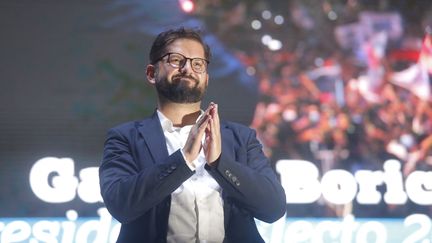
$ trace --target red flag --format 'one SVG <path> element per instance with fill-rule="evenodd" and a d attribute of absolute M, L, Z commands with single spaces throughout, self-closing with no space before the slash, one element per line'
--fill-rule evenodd
<path fill-rule="evenodd" d="M 394 50 L 389 54 L 388 59 L 391 61 L 400 61 L 417 62 L 419 59 L 420 53 L 418 49 L 401 49 L 397 50 Z"/>

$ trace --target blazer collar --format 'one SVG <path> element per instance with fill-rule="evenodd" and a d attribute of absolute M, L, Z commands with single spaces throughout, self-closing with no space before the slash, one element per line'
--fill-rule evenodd
<path fill-rule="evenodd" d="M 140 122 L 138 129 L 142 137 L 145 141 L 153 158 L 153 160 L 157 163 L 164 160 L 168 156 L 168 152 L 165 139 L 161 125 L 156 110 L 152 116 Z"/>

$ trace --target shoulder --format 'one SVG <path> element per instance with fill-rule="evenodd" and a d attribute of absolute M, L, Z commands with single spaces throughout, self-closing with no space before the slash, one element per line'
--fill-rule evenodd
<path fill-rule="evenodd" d="M 231 132 L 237 135 L 246 136 L 255 136 L 256 133 L 255 130 L 243 124 L 237 123 L 238 122 L 226 121 L 221 121 L 221 128 L 230 130 Z"/>
<path fill-rule="evenodd" d="M 109 131 L 114 131 L 122 133 L 123 132 L 128 131 L 132 129 L 137 129 L 135 128 L 139 127 L 142 122 L 137 120 L 138 121 L 130 121 L 119 124 L 109 129 Z"/>
<path fill-rule="evenodd" d="M 116 131 L 125 131 L 136 130 L 140 128 L 141 127 L 145 127 L 149 125 L 149 124 L 158 123 L 159 123 L 159 120 L 156 111 L 153 114 L 140 120 L 135 120 L 122 123 L 115 126 L 110 129 L 111 132 L 111 130 Z"/>
<path fill-rule="evenodd" d="M 125 122 L 117 125 L 113 127 L 108 130 L 108 133 L 125 134 L 137 133 L 141 128 L 148 126 L 152 121 L 152 117 L 147 117 L 149 118 L 145 118 L 142 120 L 137 120 Z"/>
<path fill-rule="evenodd" d="M 228 121 L 225 120 L 221 121 L 221 126 L 227 128 L 238 130 L 252 130 L 251 128 L 243 124 L 231 121 Z"/>

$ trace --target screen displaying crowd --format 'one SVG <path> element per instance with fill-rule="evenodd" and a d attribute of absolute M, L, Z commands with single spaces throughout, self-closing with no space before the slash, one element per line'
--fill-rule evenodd
<path fill-rule="evenodd" d="M 354 172 L 362 169 L 381 170 L 385 161 L 393 158 L 402 162 L 402 172 L 405 177 L 415 170 L 431 171 L 432 165 L 432 112 L 430 88 L 432 69 L 432 47 L 430 34 L 432 30 L 431 4 L 420 1 L 390 3 L 386 1 L 320 1 L 319 5 L 310 1 L 292 1 L 272 3 L 261 1 L 251 3 L 247 1 L 212 1 L 198 5 L 196 14 L 207 20 L 209 26 L 236 54 L 246 67 L 248 74 L 258 78 L 259 99 L 251 126 L 256 129 L 268 155 L 273 163 L 281 159 L 300 159 L 313 162 L 323 173 L 336 168 Z M 410 203 L 400 206 L 382 204 L 370 206 L 354 204 L 340 207 L 318 203 L 314 205 L 290 205 L 286 211 L 289 216 L 312 216 L 317 217 L 342 216 L 348 212 L 358 217 L 402 217 L 414 212 L 432 214 L 431 207 Z M 378 189 L 385 192 L 385 185 Z"/>

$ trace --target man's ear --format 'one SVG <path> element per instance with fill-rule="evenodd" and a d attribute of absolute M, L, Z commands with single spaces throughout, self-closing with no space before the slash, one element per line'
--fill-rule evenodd
<path fill-rule="evenodd" d="M 146 68 L 146 73 L 147 79 L 150 84 L 155 84 L 155 77 L 157 73 L 156 68 L 154 65 L 150 64 L 148 64 Z"/>

